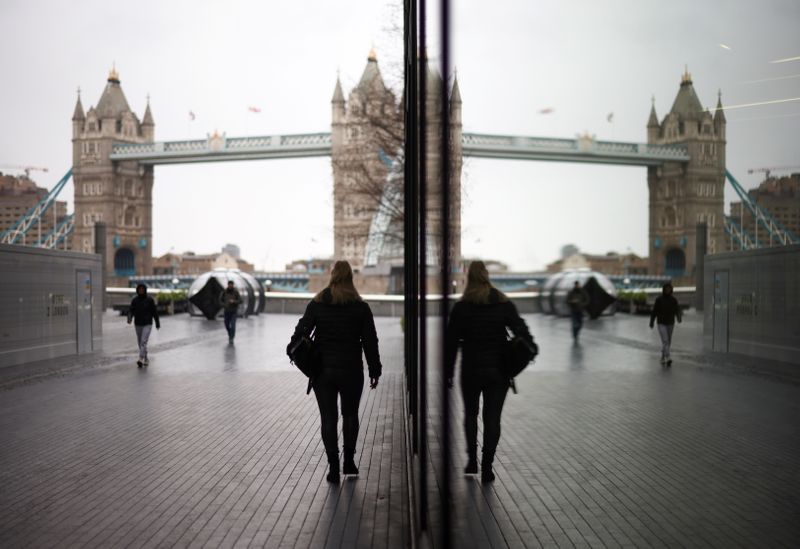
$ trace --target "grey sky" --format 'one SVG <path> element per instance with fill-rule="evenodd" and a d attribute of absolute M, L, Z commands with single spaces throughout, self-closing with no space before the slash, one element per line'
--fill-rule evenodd
<path fill-rule="evenodd" d="M 50 174 L 32 173 L 39 182 L 50 188 L 70 165 L 70 120 L 79 84 L 85 109 L 98 101 L 111 63 L 115 61 L 128 101 L 141 118 L 149 92 L 158 139 L 200 138 L 217 129 L 233 135 L 329 131 L 330 101 L 338 67 L 346 93 L 358 79 L 373 43 L 385 77 L 397 82 L 402 37 L 386 30 L 399 22 L 396 10 L 380 1 L 309 2 L 55 2 L 7 0 L 0 4 L 2 67 L 0 163 L 48 166 Z M 652 94 L 661 119 L 670 108 L 686 63 L 702 103 L 713 108 L 720 87 L 725 105 L 800 97 L 800 77 L 746 84 L 750 81 L 800 74 L 800 61 L 772 64 L 768 61 L 800 55 L 796 26 L 800 18 L 800 3 L 793 1 L 675 2 L 549 2 L 468 0 L 454 3 L 454 49 L 462 95 L 465 131 L 571 137 L 586 130 L 600 138 L 643 142 Z M 647 194 L 645 169 L 467 159 L 464 166 L 464 254 L 504 260 L 517 269 L 537 268 L 556 258 L 560 245 L 571 241 L 590 253 L 629 249 L 645 255 L 647 240 Z M 259 267 L 280 268 L 290 259 L 332 253 L 332 176 L 328 159 L 311 159 L 157 167 L 154 194 L 154 253 L 189 250 L 210 253 L 226 242 L 239 243 L 245 256 Z M 748 167 L 800 165 L 800 102 L 728 110 L 728 167 L 747 187 L 759 183 Z M 261 114 L 247 113 L 248 105 L 262 108 Z M 546 106 L 556 109 L 551 115 L 537 113 Z M 190 123 L 189 109 L 198 116 Z M 614 111 L 614 124 L 605 120 Z"/>

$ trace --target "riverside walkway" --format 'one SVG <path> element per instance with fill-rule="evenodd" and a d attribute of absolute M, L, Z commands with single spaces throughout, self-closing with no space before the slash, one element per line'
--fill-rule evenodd
<path fill-rule="evenodd" d="M 385 371 L 377 390 L 363 392 L 358 460 L 361 475 L 334 487 L 325 482 L 326 463 L 319 436 L 316 402 L 305 394 L 305 379 L 285 360 L 285 346 L 296 316 L 268 315 L 239 320 L 235 347 L 229 347 L 222 323 L 181 316 L 166 317 L 151 339 L 151 365 L 143 370 L 135 368 L 135 337 L 122 318 L 107 313 L 104 319 L 104 351 L 91 355 L 0 370 L 0 547 L 408 547 L 411 542 L 403 410 L 402 331 L 397 318 L 376 318 Z M 458 390 L 453 392 L 454 464 L 452 508 L 455 547 L 800 547 L 800 377 L 784 366 L 757 369 L 752 362 L 711 359 L 700 350 L 699 318 L 691 313 L 675 332 L 674 366 L 666 370 L 658 364 L 657 335 L 646 327 L 646 318 L 623 315 L 586 324 L 579 347 L 570 342 L 568 321 L 540 315 L 525 316 L 543 350 L 537 362 L 518 378 L 519 395 L 508 395 L 496 465 L 497 481 L 489 486 L 459 474 L 464 458 Z M 439 525 L 437 433 L 438 410 L 431 401 L 431 526 Z M 438 535 L 425 540 L 438 546 Z"/>
<path fill-rule="evenodd" d="M 235 346 L 228 346 L 223 324 L 181 315 L 162 319 L 162 328 L 151 337 L 149 368 L 136 369 L 135 334 L 122 318 L 107 313 L 104 320 L 105 350 L 92 357 L 29 366 L 34 379 L 17 369 L 7 373 L 5 387 L 0 393 L 0 547 L 203 547 L 307 547 L 406 546 L 408 534 L 401 362 L 402 343 L 399 319 L 377 318 L 385 369 L 378 390 L 366 389 L 362 400 L 358 463 L 361 475 L 333 487 L 324 480 L 327 465 L 319 434 L 318 410 L 313 395 L 305 395 L 306 380 L 287 360 L 284 349 L 297 319 L 291 316 L 262 316 L 239 319 Z"/>

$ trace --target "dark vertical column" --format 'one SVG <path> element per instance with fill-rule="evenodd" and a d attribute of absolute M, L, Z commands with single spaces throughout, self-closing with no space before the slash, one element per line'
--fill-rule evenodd
<path fill-rule="evenodd" d="M 447 548 L 451 547 L 450 456 L 450 395 L 447 380 L 446 330 L 449 312 L 451 231 L 450 207 L 451 137 L 449 98 L 450 52 L 450 0 L 440 0 L 440 34 L 442 42 L 441 51 L 441 74 L 440 101 L 441 109 L 440 158 L 441 226 L 441 284 L 442 302 L 441 306 L 442 324 L 442 331 L 440 339 L 441 372 L 442 448 L 441 456 L 442 484 L 441 488 L 442 530 L 443 547 Z"/>
<path fill-rule="evenodd" d="M 416 0 L 405 0 L 404 51 L 405 84 L 404 127 L 405 131 L 404 188 L 404 303 L 406 384 L 408 391 L 408 406 L 411 416 L 412 433 L 411 438 L 412 452 L 417 453 L 419 432 L 418 425 L 417 371 L 418 363 L 418 245 L 418 227 L 417 204 L 419 199 L 417 177 L 417 109 L 418 101 L 417 78 L 417 49 Z"/>
<path fill-rule="evenodd" d="M 695 263 L 695 309 L 701 312 L 704 308 L 704 258 L 707 252 L 707 242 L 708 232 L 707 223 L 701 222 L 696 225 L 696 239 L 695 248 L 696 252 Z"/>
<path fill-rule="evenodd" d="M 419 437 L 418 443 L 419 453 L 419 494 L 420 510 L 419 522 L 421 530 L 428 530 L 428 500 L 427 471 L 428 467 L 427 428 L 427 237 L 427 104 L 427 63 L 426 0 L 419 0 L 419 16 L 418 23 L 420 56 L 417 61 L 419 90 L 418 149 L 418 181 L 419 189 L 418 214 L 419 242 L 418 246 L 419 270 L 419 367 L 418 389 Z"/>
<path fill-rule="evenodd" d="M 101 255 L 101 272 L 102 304 L 102 308 L 104 311 L 107 307 L 107 301 L 108 301 L 106 289 L 107 273 L 107 231 L 105 223 L 101 222 L 96 222 L 94 226 L 94 245 L 95 253 Z"/>

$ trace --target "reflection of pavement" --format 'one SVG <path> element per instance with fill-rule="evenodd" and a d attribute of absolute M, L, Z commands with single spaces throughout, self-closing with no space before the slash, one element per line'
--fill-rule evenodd
<path fill-rule="evenodd" d="M 508 394 L 497 461 L 498 480 L 490 487 L 456 473 L 453 477 L 457 540 L 464 545 L 505 546 L 687 546 L 746 547 L 800 546 L 800 385 L 724 370 L 724 360 L 716 360 L 712 369 L 701 355 L 701 319 L 692 313 L 675 330 L 675 363 L 670 370 L 660 367 L 658 335 L 647 327 L 647 318 L 624 315 L 586 323 L 579 347 L 571 343 L 569 320 L 537 315 L 526 317 L 542 349 L 537 362 L 517 379 L 519 394 Z M 460 398 L 456 399 L 453 423 L 456 433 L 455 465 L 459 473 L 466 459 L 461 431 Z"/>
<path fill-rule="evenodd" d="M 362 422 L 358 462 L 362 476 L 334 488 L 325 483 L 326 462 L 319 435 L 318 411 L 313 396 L 305 396 L 305 378 L 288 363 L 284 350 L 297 317 L 269 315 L 238 320 L 236 345 L 230 348 L 222 323 L 180 316 L 163 318 L 161 331 L 152 333 L 150 367 L 140 370 L 135 367 L 135 336 L 122 317 L 107 315 L 104 324 L 104 352 L 77 360 L 32 365 L 45 375 L 65 366 L 73 369 L 60 377 L 39 378 L 41 382 L 11 385 L 0 393 L 0 546 L 112 546 L 201 545 L 309 546 L 404 545 L 406 525 L 401 357 L 402 343 L 398 319 L 377 319 L 386 371 L 378 390 L 365 392 L 361 409 Z"/>

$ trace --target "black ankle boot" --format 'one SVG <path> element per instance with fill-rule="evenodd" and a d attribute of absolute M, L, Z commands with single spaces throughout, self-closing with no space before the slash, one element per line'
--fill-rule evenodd
<path fill-rule="evenodd" d="M 338 451 L 331 452 L 327 452 L 329 467 L 329 471 L 326 477 L 326 481 L 336 484 L 340 483 L 340 471 Z"/>
<path fill-rule="evenodd" d="M 482 457 L 481 470 L 481 478 L 482 482 L 491 482 L 495 480 L 495 475 L 493 471 L 492 465 L 494 456 L 488 454 L 484 452 Z"/>
<path fill-rule="evenodd" d="M 468 460 L 467 464 L 464 469 L 464 474 L 469 475 L 474 475 L 478 473 L 477 454 L 477 450 L 470 449 L 468 452 Z"/>
<path fill-rule="evenodd" d="M 344 475 L 358 475 L 359 471 L 354 461 L 354 455 L 355 451 L 353 450 L 344 449 L 343 472 Z"/>

